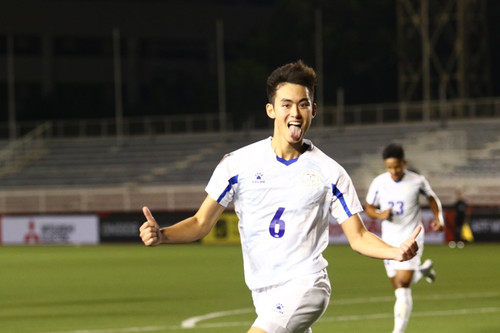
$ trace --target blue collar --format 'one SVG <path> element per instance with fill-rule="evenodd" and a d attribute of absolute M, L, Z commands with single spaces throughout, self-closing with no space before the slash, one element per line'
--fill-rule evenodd
<path fill-rule="evenodd" d="M 279 157 L 279 156 L 276 155 L 276 157 L 277 161 L 287 166 L 288 166 L 298 161 L 298 160 L 300 156 L 296 158 L 289 160 L 284 159 Z"/>

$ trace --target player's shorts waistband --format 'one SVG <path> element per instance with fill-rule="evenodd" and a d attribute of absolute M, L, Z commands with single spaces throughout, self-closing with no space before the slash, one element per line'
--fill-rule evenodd
<path fill-rule="evenodd" d="M 258 292 L 256 293 L 264 292 L 280 287 L 292 281 L 304 278 L 308 278 L 308 277 L 317 275 L 319 277 L 326 277 L 328 276 L 327 269 L 325 268 L 321 270 L 320 271 L 295 277 L 293 278 L 280 283 L 260 288 L 250 290 L 253 292 Z"/>

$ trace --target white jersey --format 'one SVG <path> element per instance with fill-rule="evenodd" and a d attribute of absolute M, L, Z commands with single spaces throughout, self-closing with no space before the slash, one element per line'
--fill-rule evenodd
<path fill-rule="evenodd" d="M 216 168 L 206 188 L 207 193 L 225 207 L 233 200 L 236 214 L 239 218 L 239 228 L 244 262 L 245 280 L 249 288 L 253 290 L 283 283 L 296 277 L 318 272 L 327 266 L 327 261 L 323 258 L 322 253 L 329 243 L 329 221 L 333 219 L 341 223 L 354 214 L 359 213 L 362 209 L 351 180 L 347 173 L 339 164 L 312 145 L 310 141 L 305 142 L 310 148 L 296 159 L 287 161 L 277 157 L 271 146 L 271 137 L 249 145 L 225 156 Z"/>
<path fill-rule="evenodd" d="M 391 208 L 392 214 L 391 220 L 386 220 L 382 221 L 382 239 L 389 244 L 397 247 L 410 236 L 413 231 L 421 222 L 421 209 L 419 199 L 419 194 L 428 197 L 432 196 L 436 197 L 425 177 L 410 171 L 406 170 L 403 178 L 399 181 L 394 181 L 388 172 L 382 174 L 376 177 L 372 182 L 367 193 L 366 202 L 374 206 L 378 206 L 382 211 Z"/>

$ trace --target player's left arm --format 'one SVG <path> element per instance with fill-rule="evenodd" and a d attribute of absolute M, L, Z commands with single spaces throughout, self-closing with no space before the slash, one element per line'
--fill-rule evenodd
<path fill-rule="evenodd" d="M 431 223 L 431 228 L 435 231 L 440 231 L 444 230 L 445 225 L 443 215 L 442 206 L 440 201 L 438 197 L 434 194 L 433 194 L 428 197 L 429 206 L 434 216 L 434 220 Z"/>
<path fill-rule="evenodd" d="M 430 184 L 428 180 L 423 176 L 421 176 L 420 190 L 426 197 L 428 201 L 431 210 L 434 216 L 434 220 L 431 223 L 431 228 L 435 231 L 440 231 L 444 230 L 445 225 L 443 215 L 442 206 L 440 200 L 432 189 Z"/>
<path fill-rule="evenodd" d="M 417 227 L 409 238 L 398 248 L 391 246 L 386 243 L 374 234 L 368 231 L 359 215 L 354 214 L 341 224 L 343 231 L 347 238 L 352 249 L 361 254 L 370 257 L 380 259 L 388 259 L 400 261 L 405 261 L 411 259 L 417 254 L 418 246 L 416 242 L 416 238 L 422 229 L 421 225 Z"/>

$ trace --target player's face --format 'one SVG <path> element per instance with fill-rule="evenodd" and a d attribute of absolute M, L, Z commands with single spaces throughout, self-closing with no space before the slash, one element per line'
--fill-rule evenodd
<path fill-rule="evenodd" d="M 390 174 L 392 179 L 395 181 L 400 181 L 403 177 L 406 164 L 406 162 L 404 159 L 392 158 L 388 158 L 384 160 L 384 161 L 386 169 Z"/>
<path fill-rule="evenodd" d="M 274 131 L 274 137 L 284 140 L 290 144 L 301 144 L 304 137 L 311 124 L 312 120 L 316 113 L 316 108 L 309 90 L 304 86 L 298 84 L 288 83 L 283 83 L 278 87 L 273 104 L 267 103 L 266 110 L 269 117 L 275 120 Z"/>

